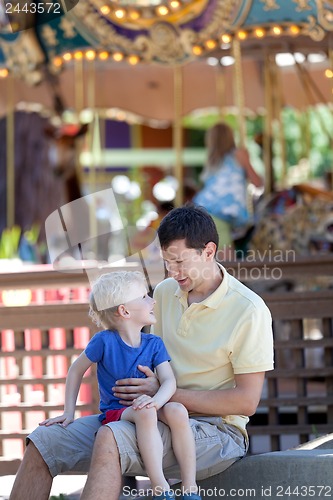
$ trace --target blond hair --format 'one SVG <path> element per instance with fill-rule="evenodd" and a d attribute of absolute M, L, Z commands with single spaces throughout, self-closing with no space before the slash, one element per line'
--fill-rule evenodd
<path fill-rule="evenodd" d="M 118 271 L 101 275 L 92 285 L 91 292 L 89 299 L 89 315 L 93 322 L 98 326 L 102 326 L 106 328 L 114 327 L 117 314 L 118 306 L 127 302 L 128 298 L 129 287 L 136 283 L 146 285 L 145 277 L 141 272 L 133 271 Z"/>

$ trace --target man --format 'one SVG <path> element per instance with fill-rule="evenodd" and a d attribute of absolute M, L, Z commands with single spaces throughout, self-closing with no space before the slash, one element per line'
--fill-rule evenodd
<path fill-rule="evenodd" d="M 246 454 L 248 443 L 246 428 L 247 418 L 255 412 L 260 399 L 266 371 L 273 369 L 273 345 L 270 313 L 262 299 L 230 275 L 214 260 L 219 241 L 216 228 L 211 217 L 201 207 L 185 206 L 173 210 L 163 219 L 158 230 L 163 257 L 170 277 L 155 288 L 156 331 L 163 339 L 170 354 L 177 381 L 177 390 L 171 401 L 181 402 L 188 410 L 196 442 L 197 478 L 201 479 L 221 472 Z M 87 482 L 81 497 L 85 500 L 118 499 L 121 491 L 122 474 L 135 475 L 144 474 L 132 424 L 128 422 L 111 423 L 101 428 L 96 415 L 78 419 L 65 429 L 59 426 L 37 428 L 29 437 L 30 443 L 27 448 L 12 491 L 11 500 L 47 500 L 54 475 L 71 470 L 89 470 Z M 154 395 L 158 389 L 158 380 L 147 367 L 141 367 L 147 379 L 127 379 L 118 381 L 113 393 L 124 403 L 130 405 L 132 400 L 142 394 Z M 179 471 L 172 450 L 169 429 L 160 422 L 160 429 L 164 445 L 164 469 L 166 477 L 176 478 Z"/>

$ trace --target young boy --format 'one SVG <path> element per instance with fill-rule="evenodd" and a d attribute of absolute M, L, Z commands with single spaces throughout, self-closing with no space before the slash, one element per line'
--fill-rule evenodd
<path fill-rule="evenodd" d="M 60 416 L 44 420 L 40 425 L 48 426 L 57 423 L 65 427 L 74 421 L 75 405 L 83 375 L 93 363 L 97 363 L 97 373 L 100 395 L 100 419 L 103 424 L 120 420 L 125 420 L 135 424 L 139 450 L 156 498 L 161 499 L 175 498 L 162 470 L 163 445 L 157 426 L 158 419 L 170 426 L 173 449 L 181 470 L 183 493 L 182 499 L 201 500 L 197 494 L 195 446 L 187 410 L 182 404 L 168 401 L 176 390 L 176 381 L 169 362 L 170 358 L 160 337 L 140 332 L 144 326 L 154 324 L 156 320 L 153 310 L 155 300 L 148 296 L 144 277 L 140 272 L 122 272 L 104 273 L 93 285 L 91 294 L 89 315 L 96 324 L 105 328 L 93 337 L 85 349 L 69 369 L 66 385 L 64 413 Z M 131 406 L 122 406 L 111 390 L 119 379 L 146 377 L 137 367 L 142 365 L 156 371 L 161 386 L 153 397 L 144 394 L 135 399 Z"/>

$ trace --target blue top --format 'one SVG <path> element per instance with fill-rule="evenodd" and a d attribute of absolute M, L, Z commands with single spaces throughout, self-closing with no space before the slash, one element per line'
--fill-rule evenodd
<path fill-rule="evenodd" d="M 224 156 L 217 171 L 208 177 L 202 190 L 197 193 L 193 199 L 195 204 L 205 207 L 210 214 L 216 217 L 223 219 L 233 227 L 240 227 L 249 223 L 249 215 L 247 207 L 247 196 L 246 191 L 247 187 L 245 171 L 237 161 L 233 152 Z"/>
<path fill-rule="evenodd" d="M 147 376 L 136 367 L 139 365 L 147 366 L 152 370 L 165 361 L 170 361 L 170 357 L 161 338 L 151 334 L 141 334 L 141 343 L 139 347 L 131 347 L 124 342 L 117 331 L 104 330 L 95 334 L 88 344 L 85 350 L 85 354 L 92 362 L 97 363 L 97 374 L 100 396 L 100 411 L 104 413 L 108 410 L 113 409 L 119 409 L 124 407 L 112 393 L 112 388 L 117 380 L 125 378 L 144 378 Z M 100 415 L 100 420 L 104 419 L 105 415 Z"/>

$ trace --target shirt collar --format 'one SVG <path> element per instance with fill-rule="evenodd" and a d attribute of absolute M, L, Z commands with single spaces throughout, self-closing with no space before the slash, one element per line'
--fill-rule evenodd
<path fill-rule="evenodd" d="M 224 267 L 221 264 L 217 263 L 218 267 L 221 269 L 223 276 L 222 282 L 216 290 L 209 296 L 201 302 L 199 304 L 213 309 L 217 309 L 220 305 L 226 294 L 228 289 L 228 285 L 229 277 L 228 273 Z M 180 302 L 183 306 L 188 307 L 188 303 L 187 298 L 188 296 L 188 292 L 183 292 L 180 288 L 178 284 L 174 295 L 178 298 Z"/>

